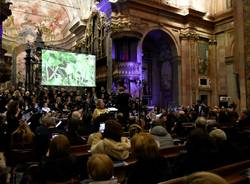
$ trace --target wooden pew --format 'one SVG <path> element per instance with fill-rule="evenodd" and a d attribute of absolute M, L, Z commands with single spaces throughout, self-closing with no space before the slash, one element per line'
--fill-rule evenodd
<path fill-rule="evenodd" d="M 114 176 L 118 178 L 118 182 L 121 183 L 123 183 L 125 179 L 126 175 L 127 171 L 128 173 L 129 166 L 130 166 L 136 162 L 135 158 L 131 155 L 130 156 L 130 157 L 124 161 L 119 165 L 117 166 L 115 163 L 114 172 Z M 185 149 L 184 145 L 180 145 L 176 146 L 173 146 L 165 148 L 160 150 L 160 155 L 167 158 L 173 158 L 177 157 L 180 153 L 184 151 Z"/>
<path fill-rule="evenodd" d="M 172 146 L 161 149 L 160 150 L 160 155 L 164 157 L 171 158 L 178 156 L 180 153 L 185 152 L 185 146 L 183 145 L 175 145 L 177 146 Z M 79 145 L 73 146 L 70 147 L 71 153 L 77 157 L 80 156 L 89 155 L 91 154 L 90 151 L 91 146 L 87 144 L 83 145 Z M 128 164 L 132 161 L 130 156 L 130 158 L 128 160 Z"/>
<path fill-rule="evenodd" d="M 186 150 L 185 151 L 185 146 L 183 145 L 177 145 L 169 147 L 168 147 L 158 150 L 160 151 L 160 155 L 167 158 L 172 158 L 177 157 L 180 153 L 184 153 Z"/>
<path fill-rule="evenodd" d="M 228 165 L 211 170 L 208 172 L 212 172 L 219 175 L 225 179 L 229 184 L 242 184 L 246 183 L 246 184 L 250 181 L 249 180 L 242 172 L 248 168 L 250 167 L 250 160 L 247 160 L 243 161 Z M 184 184 L 185 178 L 186 177 L 181 177 L 173 179 L 163 182 L 159 183 L 161 184 Z"/>
<path fill-rule="evenodd" d="M 85 145 L 79 145 L 71 146 L 70 149 L 71 153 L 75 156 L 78 157 L 87 155 L 91 155 L 90 151 L 91 145 L 87 144 L 83 144 Z"/>
<path fill-rule="evenodd" d="M 82 171 L 85 172 L 86 170 L 86 166 L 88 158 L 91 154 L 90 149 L 91 146 L 86 144 L 87 145 L 83 145 L 71 146 L 71 153 L 75 156 L 76 156 L 79 162 L 81 173 Z M 125 178 L 127 171 L 130 165 L 136 162 L 136 161 L 132 155 L 130 155 L 130 157 L 124 161 L 123 162 L 115 163 L 114 164 L 114 175 L 118 178 L 119 182 L 122 182 Z M 176 145 L 178 146 L 173 146 L 165 148 L 160 150 L 160 155 L 167 158 L 174 158 L 178 156 L 181 152 L 185 151 L 185 149 L 184 145 Z"/>
<path fill-rule="evenodd" d="M 70 148 L 71 154 L 75 156 L 77 160 L 77 170 L 80 175 L 81 179 L 86 179 L 88 178 L 87 165 L 88 158 L 91 156 L 90 148 L 91 146 L 86 144 L 85 145 L 81 145 L 71 146 Z"/>

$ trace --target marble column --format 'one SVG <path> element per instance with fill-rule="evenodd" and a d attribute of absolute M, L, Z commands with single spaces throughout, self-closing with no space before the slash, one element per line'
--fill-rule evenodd
<path fill-rule="evenodd" d="M 112 53 L 112 39 L 110 35 L 112 34 L 110 33 L 109 33 L 106 40 L 106 47 L 105 45 L 106 50 L 107 60 L 107 84 L 106 88 L 109 93 L 111 92 L 113 79 L 112 80 L 113 68 Z"/>
<path fill-rule="evenodd" d="M 237 85 L 237 76 L 234 70 L 234 58 L 233 56 L 231 57 L 226 57 L 225 60 L 226 65 L 227 79 L 228 83 L 227 81 L 227 88 L 228 96 L 231 97 L 234 102 L 238 102 L 238 98 Z"/>
<path fill-rule="evenodd" d="M 243 0 L 243 21 L 244 19 L 243 26 L 244 36 L 244 40 L 245 56 L 244 54 L 245 63 L 246 69 L 245 67 L 246 75 L 246 100 L 247 104 L 246 104 L 248 109 L 250 109 L 250 48 L 249 50 L 250 46 L 250 1 L 248 0 Z"/>
<path fill-rule="evenodd" d="M 239 98 L 239 110 L 241 110 L 245 109 L 250 106 L 250 75 L 250 66 L 246 60 L 247 58 L 247 48 L 250 48 L 250 42 L 249 44 L 250 34 L 249 30 L 250 28 L 249 18 L 250 10 L 250 2 L 247 0 L 234 0 L 233 3 L 234 16 L 235 30 L 235 50 L 234 52 L 236 64 L 236 71 L 238 74 L 238 91 L 240 91 Z M 249 58 L 249 62 L 250 64 L 250 60 Z M 248 50 L 250 53 L 249 49 Z"/>
<path fill-rule="evenodd" d="M 181 75 L 181 87 L 180 91 L 181 99 L 180 104 L 185 105 L 191 105 L 191 104 L 196 102 L 197 94 L 198 83 L 197 64 L 197 45 L 198 35 L 194 33 L 182 33 L 180 34 L 181 46 Z"/>
<path fill-rule="evenodd" d="M 216 55 L 217 40 L 213 39 L 211 39 L 209 40 L 208 57 L 208 75 L 211 81 L 210 85 L 211 87 L 211 102 L 210 106 L 214 106 L 219 104 L 218 90 L 218 86 L 217 71 L 218 73 L 217 65 L 216 60 L 217 62 Z"/>

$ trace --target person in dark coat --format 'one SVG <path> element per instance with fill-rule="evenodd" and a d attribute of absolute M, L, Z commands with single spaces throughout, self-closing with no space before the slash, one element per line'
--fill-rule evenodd
<path fill-rule="evenodd" d="M 187 141 L 186 146 L 187 153 L 181 155 L 179 156 L 181 157 L 177 158 L 177 161 L 175 169 L 179 176 L 181 176 L 192 173 L 192 172 L 208 170 L 216 168 L 216 167 L 218 163 L 218 154 L 215 142 L 212 139 L 204 129 L 200 128 L 194 128 L 196 129 L 192 130 L 189 136 Z"/>
<path fill-rule="evenodd" d="M 133 136 L 132 140 L 131 141 L 131 146 L 132 152 L 134 155 L 136 159 L 136 163 L 132 165 L 129 169 L 127 184 L 155 184 L 160 182 L 165 181 L 174 177 L 172 170 L 167 159 L 163 157 L 160 156 L 158 147 L 156 142 L 152 136 L 148 133 L 141 132 Z"/>
<path fill-rule="evenodd" d="M 47 157 L 42 160 L 40 164 L 41 176 L 40 176 L 42 181 L 47 182 L 64 182 L 69 180 L 77 176 L 77 169 L 76 158 L 70 154 L 70 143 L 67 137 L 61 134 L 59 134 L 51 140 L 51 141 L 47 155 Z"/>
<path fill-rule="evenodd" d="M 124 125 L 128 125 L 127 124 L 129 117 L 129 103 L 131 96 L 129 93 L 126 93 L 124 88 L 122 87 L 121 86 L 118 90 L 118 94 L 116 98 L 116 104 L 118 109 L 118 113 L 123 113 L 123 118 L 124 116 L 123 123 Z"/>

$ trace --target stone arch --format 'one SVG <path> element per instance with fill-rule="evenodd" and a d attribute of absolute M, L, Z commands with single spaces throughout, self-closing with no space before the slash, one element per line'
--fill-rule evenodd
<path fill-rule="evenodd" d="M 141 73 L 142 73 L 141 77 L 144 85 L 143 88 L 143 94 L 146 99 L 147 96 L 147 103 L 150 105 L 155 105 L 163 107 L 167 107 L 174 106 L 178 104 L 178 95 L 179 91 L 178 80 L 178 54 L 179 56 L 178 47 L 178 42 L 175 38 L 173 34 L 163 29 L 158 29 L 154 28 L 149 31 L 145 32 L 145 33 L 139 47 L 139 53 L 143 53 L 140 58 L 141 58 Z"/>
<path fill-rule="evenodd" d="M 175 44 L 176 49 L 177 53 L 176 57 L 177 56 L 180 56 L 181 55 L 180 46 L 179 37 L 175 36 L 169 29 L 163 27 L 155 26 L 153 27 L 151 27 L 142 33 L 143 35 L 139 44 L 138 45 L 138 50 L 140 50 L 141 52 L 142 44 L 144 39 L 148 33 L 154 30 L 161 30 L 170 36 L 173 41 Z"/>

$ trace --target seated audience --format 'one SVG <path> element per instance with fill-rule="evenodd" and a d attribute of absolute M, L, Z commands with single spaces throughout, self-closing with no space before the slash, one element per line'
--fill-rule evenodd
<path fill-rule="evenodd" d="M 94 154 L 88 159 L 87 164 L 87 168 L 89 175 L 89 179 L 84 180 L 80 183 L 83 184 L 118 184 L 118 183 L 117 179 L 113 177 L 113 163 L 111 159 L 105 154 Z"/>
<path fill-rule="evenodd" d="M 131 149 L 136 159 L 136 163 L 132 165 L 129 169 L 128 179 L 127 184 L 154 184 L 163 181 L 167 180 L 173 177 L 173 173 L 171 168 L 167 159 L 160 156 L 158 147 L 156 142 L 153 137 L 149 133 L 145 133 L 141 132 L 133 136 L 131 140 Z"/>
<path fill-rule="evenodd" d="M 174 145 L 174 142 L 172 137 L 163 126 L 159 125 L 154 126 L 150 131 L 150 135 L 151 133 L 159 146 L 160 149 L 167 148 L 165 147 L 170 147 Z"/>
<path fill-rule="evenodd" d="M 80 111 L 76 110 L 74 111 L 73 111 L 71 115 L 71 119 L 82 120 L 82 115 Z"/>
<path fill-rule="evenodd" d="M 194 173 L 190 175 L 185 178 L 185 184 L 228 184 L 228 182 L 224 179 L 218 175 L 213 173 L 207 172 L 197 172 L 195 173 Z"/>
<path fill-rule="evenodd" d="M 53 135 L 55 135 L 59 133 L 55 126 L 56 126 L 56 121 L 55 117 L 51 116 L 51 114 L 47 114 L 41 119 L 42 124 L 36 128 L 35 135 L 35 147 L 37 156 L 39 159 L 43 157 L 46 153 L 49 147 L 50 140 L 52 139 Z"/>
<path fill-rule="evenodd" d="M 131 138 L 135 135 L 143 131 L 142 127 L 139 125 L 135 123 L 133 125 L 132 123 L 129 127 L 129 138 Z"/>
<path fill-rule="evenodd" d="M 109 155 L 112 159 L 123 160 L 127 159 L 129 155 L 130 143 L 127 137 L 122 137 L 122 126 L 117 121 L 113 120 L 110 120 L 105 123 L 105 129 L 103 133 L 103 139 L 95 139 L 92 143 L 91 147 L 91 151 L 93 154 L 98 153 L 103 153 Z"/>
<path fill-rule="evenodd" d="M 60 134 L 52 138 L 47 155 L 47 157 L 42 160 L 40 164 L 41 176 L 41 180 L 45 182 L 62 182 L 67 181 L 77 176 L 76 169 L 77 171 L 76 160 L 70 153 L 70 143 L 67 137 L 61 134 Z"/>
<path fill-rule="evenodd" d="M 212 139 L 204 130 L 200 128 L 195 128 L 197 129 L 192 130 L 187 140 L 186 147 L 187 153 L 180 155 L 180 156 L 177 160 L 176 166 L 175 169 L 177 169 L 178 175 L 181 176 L 192 173 L 192 172 L 201 171 L 212 169 L 216 167 L 218 162 L 218 157 L 217 152 L 216 145 Z"/>
<path fill-rule="evenodd" d="M 6 163 L 5 159 L 4 154 L 3 152 L 0 152 L 0 184 L 6 184 L 7 182 L 7 175 L 8 175 Z"/>
<path fill-rule="evenodd" d="M 249 111 L 245 110 L 241 112 L 239 118 L 237 122 L 237 126 L 241 129 L 248 128 L 250 128 L 250 115 Z"/>
<path fill-rule="evenodd" d="M 85 138 L 81 137 L 79 133 L 78 132 L 80 125 L 81 120 L 74 119 L 70 119 L 68 123 L 68 131 L 66 132 L 66 136 L 67 136 L 69 140 L 71 145 L 81 145 L 86 143 L 87 142 Z"/>
<path fill-rule="evenodd" d="M 207 120 L 203 117 L 201 116 L 197 118 L 195 122 L 195 128 L 199 128 L 203 130 L 203 131 L 207 131 Z"/>
<path fill-rule="evenodd" d="M 29 126 L 26 122 L 22 121 L 17 129 L 12 133 L 11 138 L 11 147 L 14 148 L 32 148 L 33 146 L 34 137 L 34 133 L 31 130 Z"/>
<path fill-rule="evenodd" d="M 217 152 L 218 158 L 218 160 L 220 165 L 224 165 L 234 163 L 246 159 L 246 156 L 242 150 L 236 145 L 232 142 L 227 140 L 227 136 L 225 132 L 223 130 L 219 129 L 213 129 L 209 134 L 210 137 L 215 141 L 217 148 L 218 154 Z"/>

